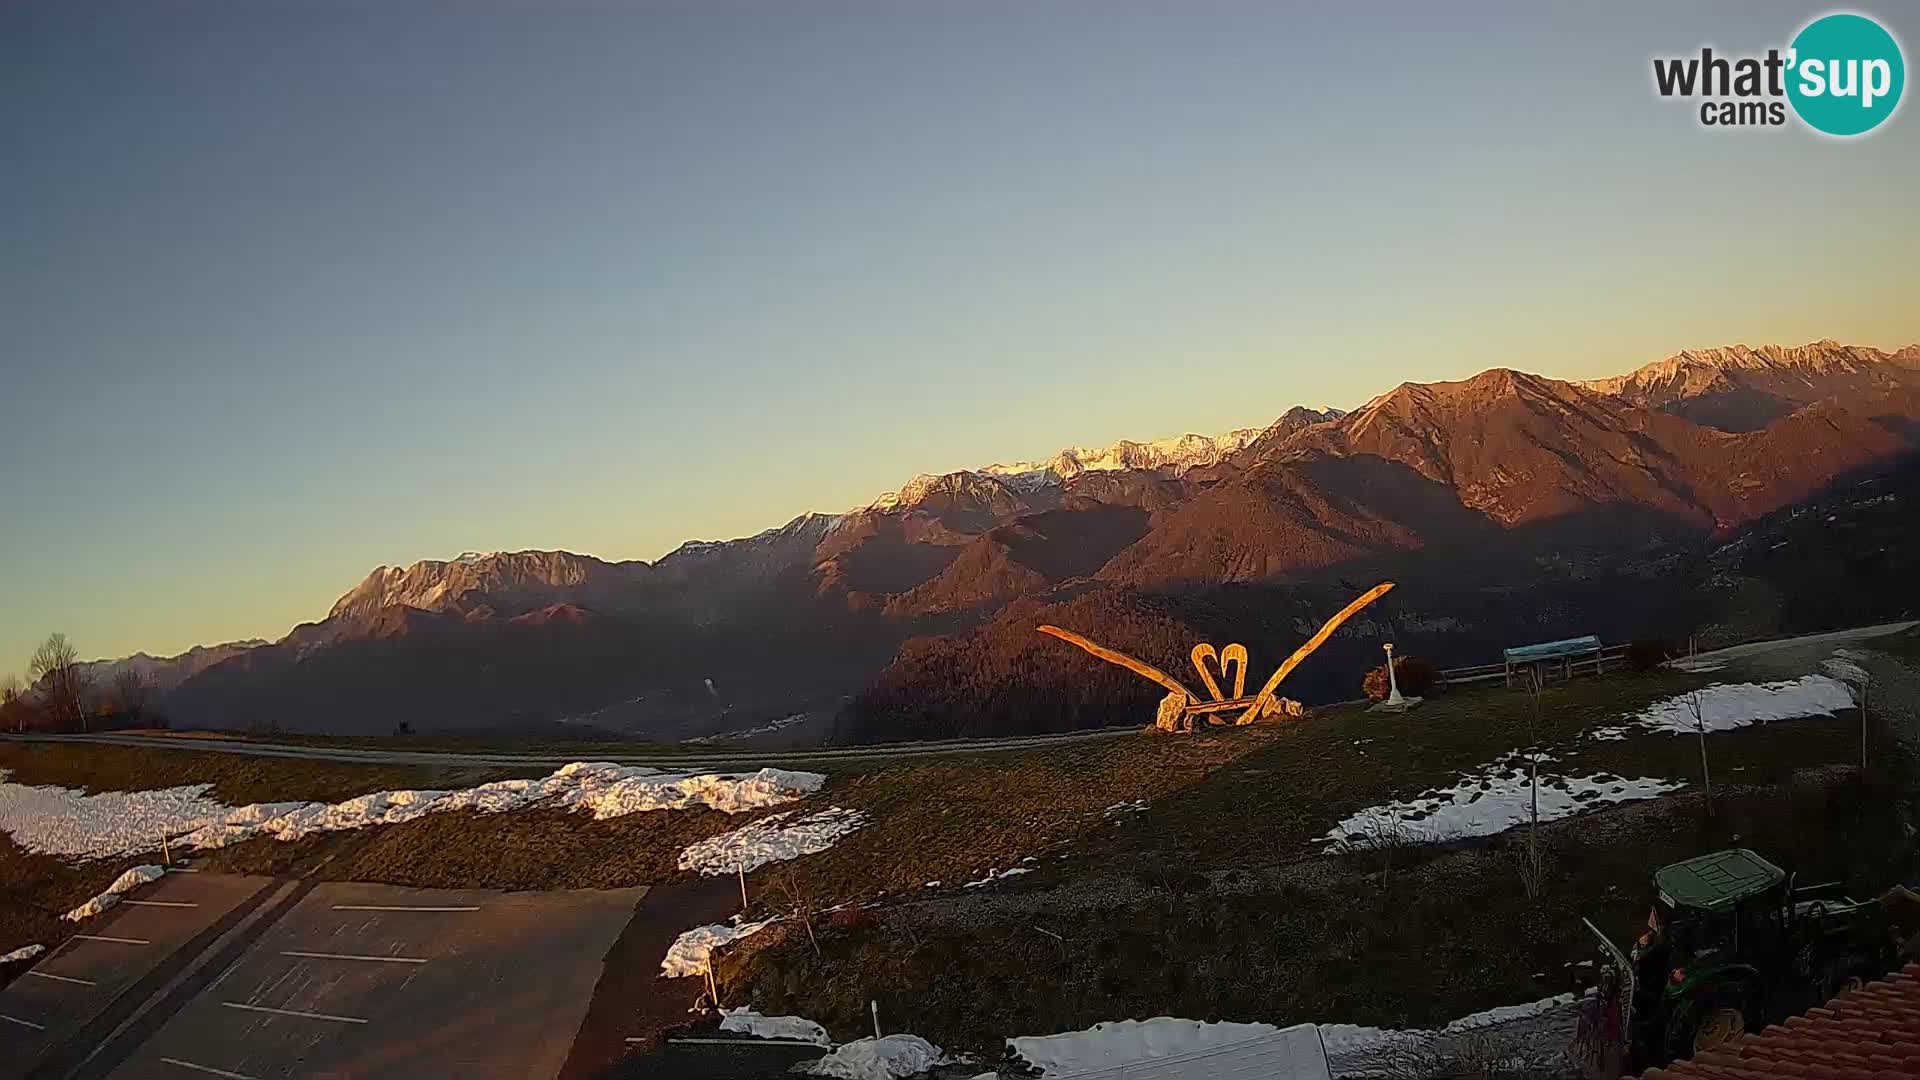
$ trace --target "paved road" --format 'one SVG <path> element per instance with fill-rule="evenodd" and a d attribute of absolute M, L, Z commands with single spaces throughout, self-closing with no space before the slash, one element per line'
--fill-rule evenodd
<path fill-rule="evenodd" d="M 610 754 L 597 747 L 587 757 L 624 764 L 679 770 L 741 770 L 764 766 L 893 759 L 1015 750 L 1101 740 L 1137 734 L 1138 727 L 1115 727 L 1048 735 L 996 739 L 866 745 L 854 747 L 754 751 L 660 750 Z M 519 754 L 389 750 L 258 742 L 246 740 L 176 735 L 116 733 L 84 734 L 0 734 L 0 740 L 45 743 L 69 742 L 170 749 L 249 756 L 397 765 L 500 767 L 556 767 L 581 759 L 581 754 Z"/>
<path fill-rule="evenodd" d="M 0 1000 L 0 1077 L 33 1080 L 190 1080 L 194 1075 L 269 1080 L 452 1076 L 549 1080 L 561 1073 L 603 990 L 651 989 L 609 985 L 614 943 L 626 932 L 646 889 L 505 893 L 489 890 L 419 890 L 389 886 L 179 873 L 143 888 L 8 986 Z M 625 996 L 602 1007 L 601 1067 L 626 1050 L 619 1033 L 637 1003 Z"/>
<path fill-rule="evenodd" d="M 1698 662 L 1721 661 L 1750 657 L 1790 648 L 1845 643 L 1901 632 L 1919 625 L 1920 621 L 1904 621 L 1815 634 L 1748 643 L 1700 653 L 1693 659 Z M 1685 668 L 1687 661 L 1678 661 L 1674 666 Z"/>
<path fill-rule="evenodd" d="M 140 1003 L 183 968 L 186 954 L 197 953 L 228 927 L 270 883 L 270 878 L 169 873 L 47 954 L 0 992 L 0 1079 L 64 1074 L 81 1060 Z"/>

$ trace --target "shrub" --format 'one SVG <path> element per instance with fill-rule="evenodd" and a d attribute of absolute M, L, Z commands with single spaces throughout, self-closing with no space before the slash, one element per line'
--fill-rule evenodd
<path fill-rule="evenodd" d="M 1422 657 L 1408 656 L 1395 659 L 1395 679 L 1403 695 L 1425 697 L 1442 683 L 1439 670 L 1429 661 Z M 1390 690 L 1386 667 L 1383 663 L 1367 673 L 1363 681 L 1363 692 L 1368 699 L 1378 701 L 1388 698 Z"/>
<path fill-rule="evenodd" d="M 1669 641 L 1656 640 L 1639 640 L 1629 643 L 1624 653 L 1624 660 L 1629 670 L 1640 672 L 1649 671 L 1679 654 L 1678 648 Z"/>

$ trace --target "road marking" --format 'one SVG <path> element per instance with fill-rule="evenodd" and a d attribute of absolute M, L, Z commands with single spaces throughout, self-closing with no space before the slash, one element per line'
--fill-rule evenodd
<path fill-rule="evenodd" d="M 95 982 L 83 979 L 63 976 L 37 970 L 29 970 L 24 974 L 45 979 L 89 987 L 97 986 Z"/>
<path fill-rule="evenodd" d="M 29 1021 L 4 1014 L 0 1014 L 0 1019 L 39 1031 L 45 1031 L 44 1025 L 39 1024 Z"/>
<path fill-rule="evenodd" d="M 193 902 L 141 900 L 124 900 L 120 903 L 131 906 L 136 906 L 170 908 L 198 908 L 198 904 Z"/>
<path fill-rule="evenodd" d="M 338 911 L 412 912 L 473 912 L 481 909 L 477 906 L 408 906 L 386 905 L 334 905 L 331 910 Z"/>
<path fill-rule="evenodd" d="M 256 1080 L 258 1079 L 241 1073 L 233 1072 L 169 1057 L 163 1057 L 158 1060 L 164 1063 L 210 1075 L 226 1078 L 230 1080 Z"/>
<path fill-rule="evenodd" d="M 149 945 L 150 941 L 143 939 L 125 938 L 101 935 L 75 934 L 71 938 L 83 940 L 133 945 Z"/>
<path fill-rule="evenodd" d="M 360 1024 L 368 1023 L 366 1019 L 318 1013 L 273 1008 L 233 1002 L 222 1002 L 225 1007 L 249 1011 L 311 1019 Z"/>
<path fill-rule="evenodd" d="M 420 964 L 428 962 L 427 958 L 415 958 L 392 956 L 384 956 L 296 951 L 281 951 L 283 956 L 304 958 Z"/>

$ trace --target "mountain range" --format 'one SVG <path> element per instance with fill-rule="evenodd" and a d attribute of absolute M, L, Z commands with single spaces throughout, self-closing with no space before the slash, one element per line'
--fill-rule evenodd
<path fill-rule="evenodd" d="M 1445 662 L 1476 662 L 1499 644 L 1576 632 L 1685 635 L 1717 617 L 1730 571 L 1711 560 L 1757 526 L 1876 475 L 1897 486 L 1920 439 L 1920 345 L 1892 352 L 1822 340 L 1803 346 L 1690 350 L 1614 378 L 1573 383 L 1498 367 L 1462 381 L 1399 385 L 1353 411 L 1292 407 L 1266 427 L 1062 451 L 1048 458 L 917 477 L 869 504 L 838 514 L 810 514 L 739 541 L 690 541 L 656 561 L 611 561 L 557 550 L 478 554 L 375 569 L 320 618 L 271 643 L 233 643 L 162 660 L 141 656 L 97 668 L 98 681 L 134 664 L 163 695 L 162 708 L 177 724 L 364 733 L 394 730 L 569 730 L 683 739 L 806 716 L 794 737 L 854 739 L 1035 730 L 1139 720 L 1154 690 L 1033 634 L 1036 622 L 1054 621 L 1177 670 L 1195 640 L 1244 640 L 1258 657 L 1282 655 L 1346 596 L 1386 573 L 1403 582 L 1390 604 L 1351 625 L 1292 685 L 1304 696 L 1344 696 L 1386 633 Z M 1869 552 L 1854 585 L 1826 579 L 1822 620 L 1912 606 L 1908 586 L 1872 585 Z M 1778 624 L 1794 623 L 1791 582 L 1774 581 Z"/>

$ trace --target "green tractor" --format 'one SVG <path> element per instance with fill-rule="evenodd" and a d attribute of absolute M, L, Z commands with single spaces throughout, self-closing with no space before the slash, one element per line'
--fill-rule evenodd
<path fill-rule="evenodd" d="M 1589 1076 L 1617 1076 L 1692 1056 L 1827 1001 L 1836 994 L 1889 973 L 1902 953 L 1892 911 L 1916 895 L 1898 887 L 1880 900 L 1861 902 L 1842 896 L 1838 882 L 1797 888 L 1791 875 L 1750 850 L 1733 848 L 1660 868 L 1653 877 L 1657 896 L 1641 938 L 1626 952 L 1586 919 L 1603 952 L 1598 992 L 1583 1003 L 1575 1049 Z"/>

